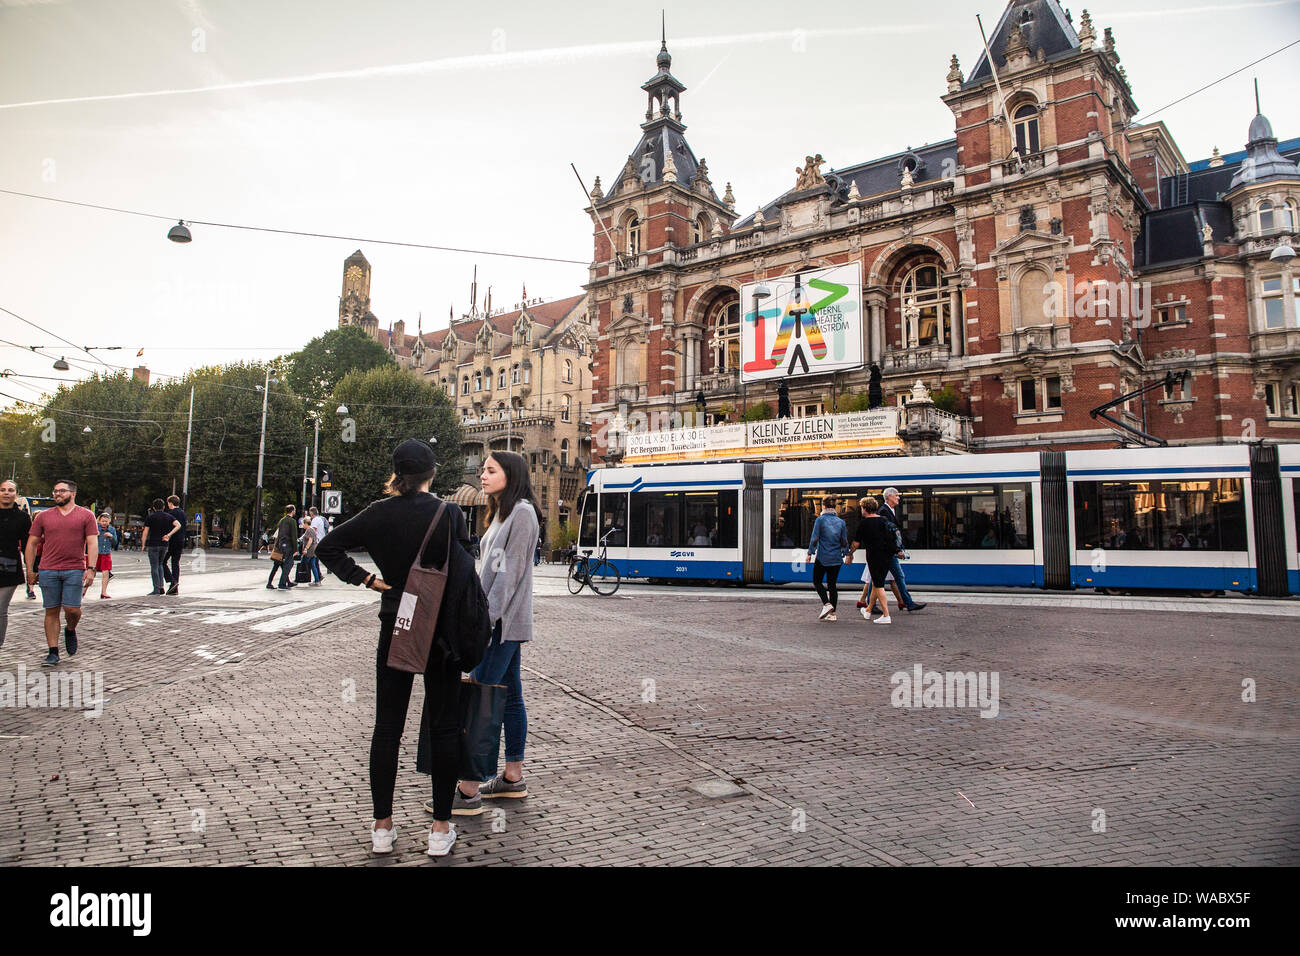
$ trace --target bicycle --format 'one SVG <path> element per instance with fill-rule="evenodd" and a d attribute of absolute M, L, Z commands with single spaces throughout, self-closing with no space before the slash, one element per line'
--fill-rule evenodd
<path fill-rule="evenodd" d="M 581 554 L 570 559 L 567 583 L 570 593 L 578 595 L 584 586 L 590 586 L 592 591 L 602 596 L 611 596 L 617 591 L 621 581 L 621 575 L 616 566 L 607 559 L 607 538 L 620 529 L 613 527 L 600 539 L 599 555 L 593 558 L 591 549 L 584 550 Z"/>

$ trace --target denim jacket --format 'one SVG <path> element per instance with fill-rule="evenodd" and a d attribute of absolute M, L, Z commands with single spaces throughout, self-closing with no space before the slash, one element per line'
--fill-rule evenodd
<path fill-rule="evenodd" d="M 808 549 L 809 553 L 816 553 L 816 560 L 826 566 L 833 566 L 842 564 L 849 545 L 846 524 L 838 515 L 831 513 L 823 513 L 815 520 Z"/>

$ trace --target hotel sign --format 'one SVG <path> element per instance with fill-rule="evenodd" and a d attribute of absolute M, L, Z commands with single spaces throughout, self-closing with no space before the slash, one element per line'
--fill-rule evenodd
<path fill-rule="evenodd" d="M 625 437 L 623 464 L 740 458 L 800 457 L 814 455 L 888 454 L 902 452 L 902 443 L 898 436 L 898 408 L 888 407 L 869 411 L 803 418 L 789 418 L 711 427 L 650 432 L 630 432 Z"/>

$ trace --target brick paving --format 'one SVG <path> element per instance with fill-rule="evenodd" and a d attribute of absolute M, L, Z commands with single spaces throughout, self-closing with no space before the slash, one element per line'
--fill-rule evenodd
<path fill-rule="evenodd" d="M 103 672 L 109 701 L 97 720 L 66 709 L 0 708 L 0 864 L 342 864 L 379 866 L 517 864 L 1197 865 L 1300 864 L 1300 659 L 1290 605 L 1264 616 L 1153 608 L 1061 608 L 929 594 L 930 608 L 887 627 L 869 626 L 844 605 L 839 623 L 818 623 L 810 594 L 626 588 L 612 599 L 555 594 L 539 584 L 536 641 L 524 649 L 530 797 L 458 823 L 460 839 L 450 857 L 434 862 L 424 855 L 426 780 L 414 772 L 414 721 L 422 694 L 417 680 L 396 794 L 397 852 L 384 859 L 369 855 L 367 763 L 373 707 L 374 606 L 359 603 L 282 630 L 253 629 L 296 610 L 205 595 L 96 604 L 81 629 L 82 652 L 60 668 Z M 969 709 L 900 709 L 890 706 L 891 674 L 920 662 L 926 669 L 999 672 L 999 715 L 990 720 Z M 16 605 L 0 672 L 39 671 L 39 626 L 36 610 Z M 735 781 L 741 794 L 712 800 L 691 787 L 707 780 Z M 281 601 L 340 601 L 340 590 L 266 596 Z M 1258 701 L 1241 701 L 1244 678 L 1256 680 Z M 1097 809 L 1105 812 L 1105 832 L 1093 832 Z"/>

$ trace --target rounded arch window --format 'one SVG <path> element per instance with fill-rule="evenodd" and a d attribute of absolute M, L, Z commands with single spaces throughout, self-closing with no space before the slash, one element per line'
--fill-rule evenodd
<path fill-rule="evenodd" d="M 1030 102 L 1026 102 L 1016 107 L 1012 115 L 1012 119 L 1016 146 L 1022 159 L 1032 154 L 1039 152 L 1040 148 L 1038 109 L 1037 104 Z"/>
<path fill-rule="evenodd" d="M 739 302 L 734 299 L 716 304 L 709 313 L 708 326 L 710 338 L 708 344 L 713 356 L 713 366 L 715 371 L 734 371 L 740 367 L 740 331 Z"/>
<path fill-rule="evenodd" d="M 469 382 L 469 377 L 465 375 L 462 379 L 462 387 L 461 391 L 463 395 L 469 394 L 470 387 Z"/>
<path fill-rule="evenodd" d="M 568 439 L 562 439 L 560 446 L 560 463 L 562 467 L 568 467 L 569 463 L 569 458 L 570 444 Z"/>
<path fill-rule="evenodd" d="M 949 291 L 945 288 L 940 262 L 929 258 L 913 264 L 904 274 L 899 286 L 899 307 L 902 320 L 902 343 L 904 348 L 912 348 L 943 343 L 945 330 L 951 317 Z"/>
<path fill-rule="evenodd" d="M 572 360 L 565 359 L 563 367 L 563 381 L 566 383 L 573 383 L 573 364 Z"/>
<path fill-rule="evenodd" d="M 634 211 L 629 211 L 624 218 L 623 223 L 625 242 L 625 250 L 628 255 L 635 256 L 640 255 L 642 247 L 642 222 Z"/>
<path fill-rule="evenodd" d="M 1263 200 L 1258 204 L 1259 226 L 1261 232 L 1271 232 L 1275 227 L 1275 217 L 1274 206 L 1272 202 L 1268 200 Z"/>
<path fill-rule="evenodd" d="M 694 243 L 699 243 L 709 239 L 712 231 L 712 224 L 707 214 L 702 213 L 694 220 L 693 235 L 693 239 Z"/>

